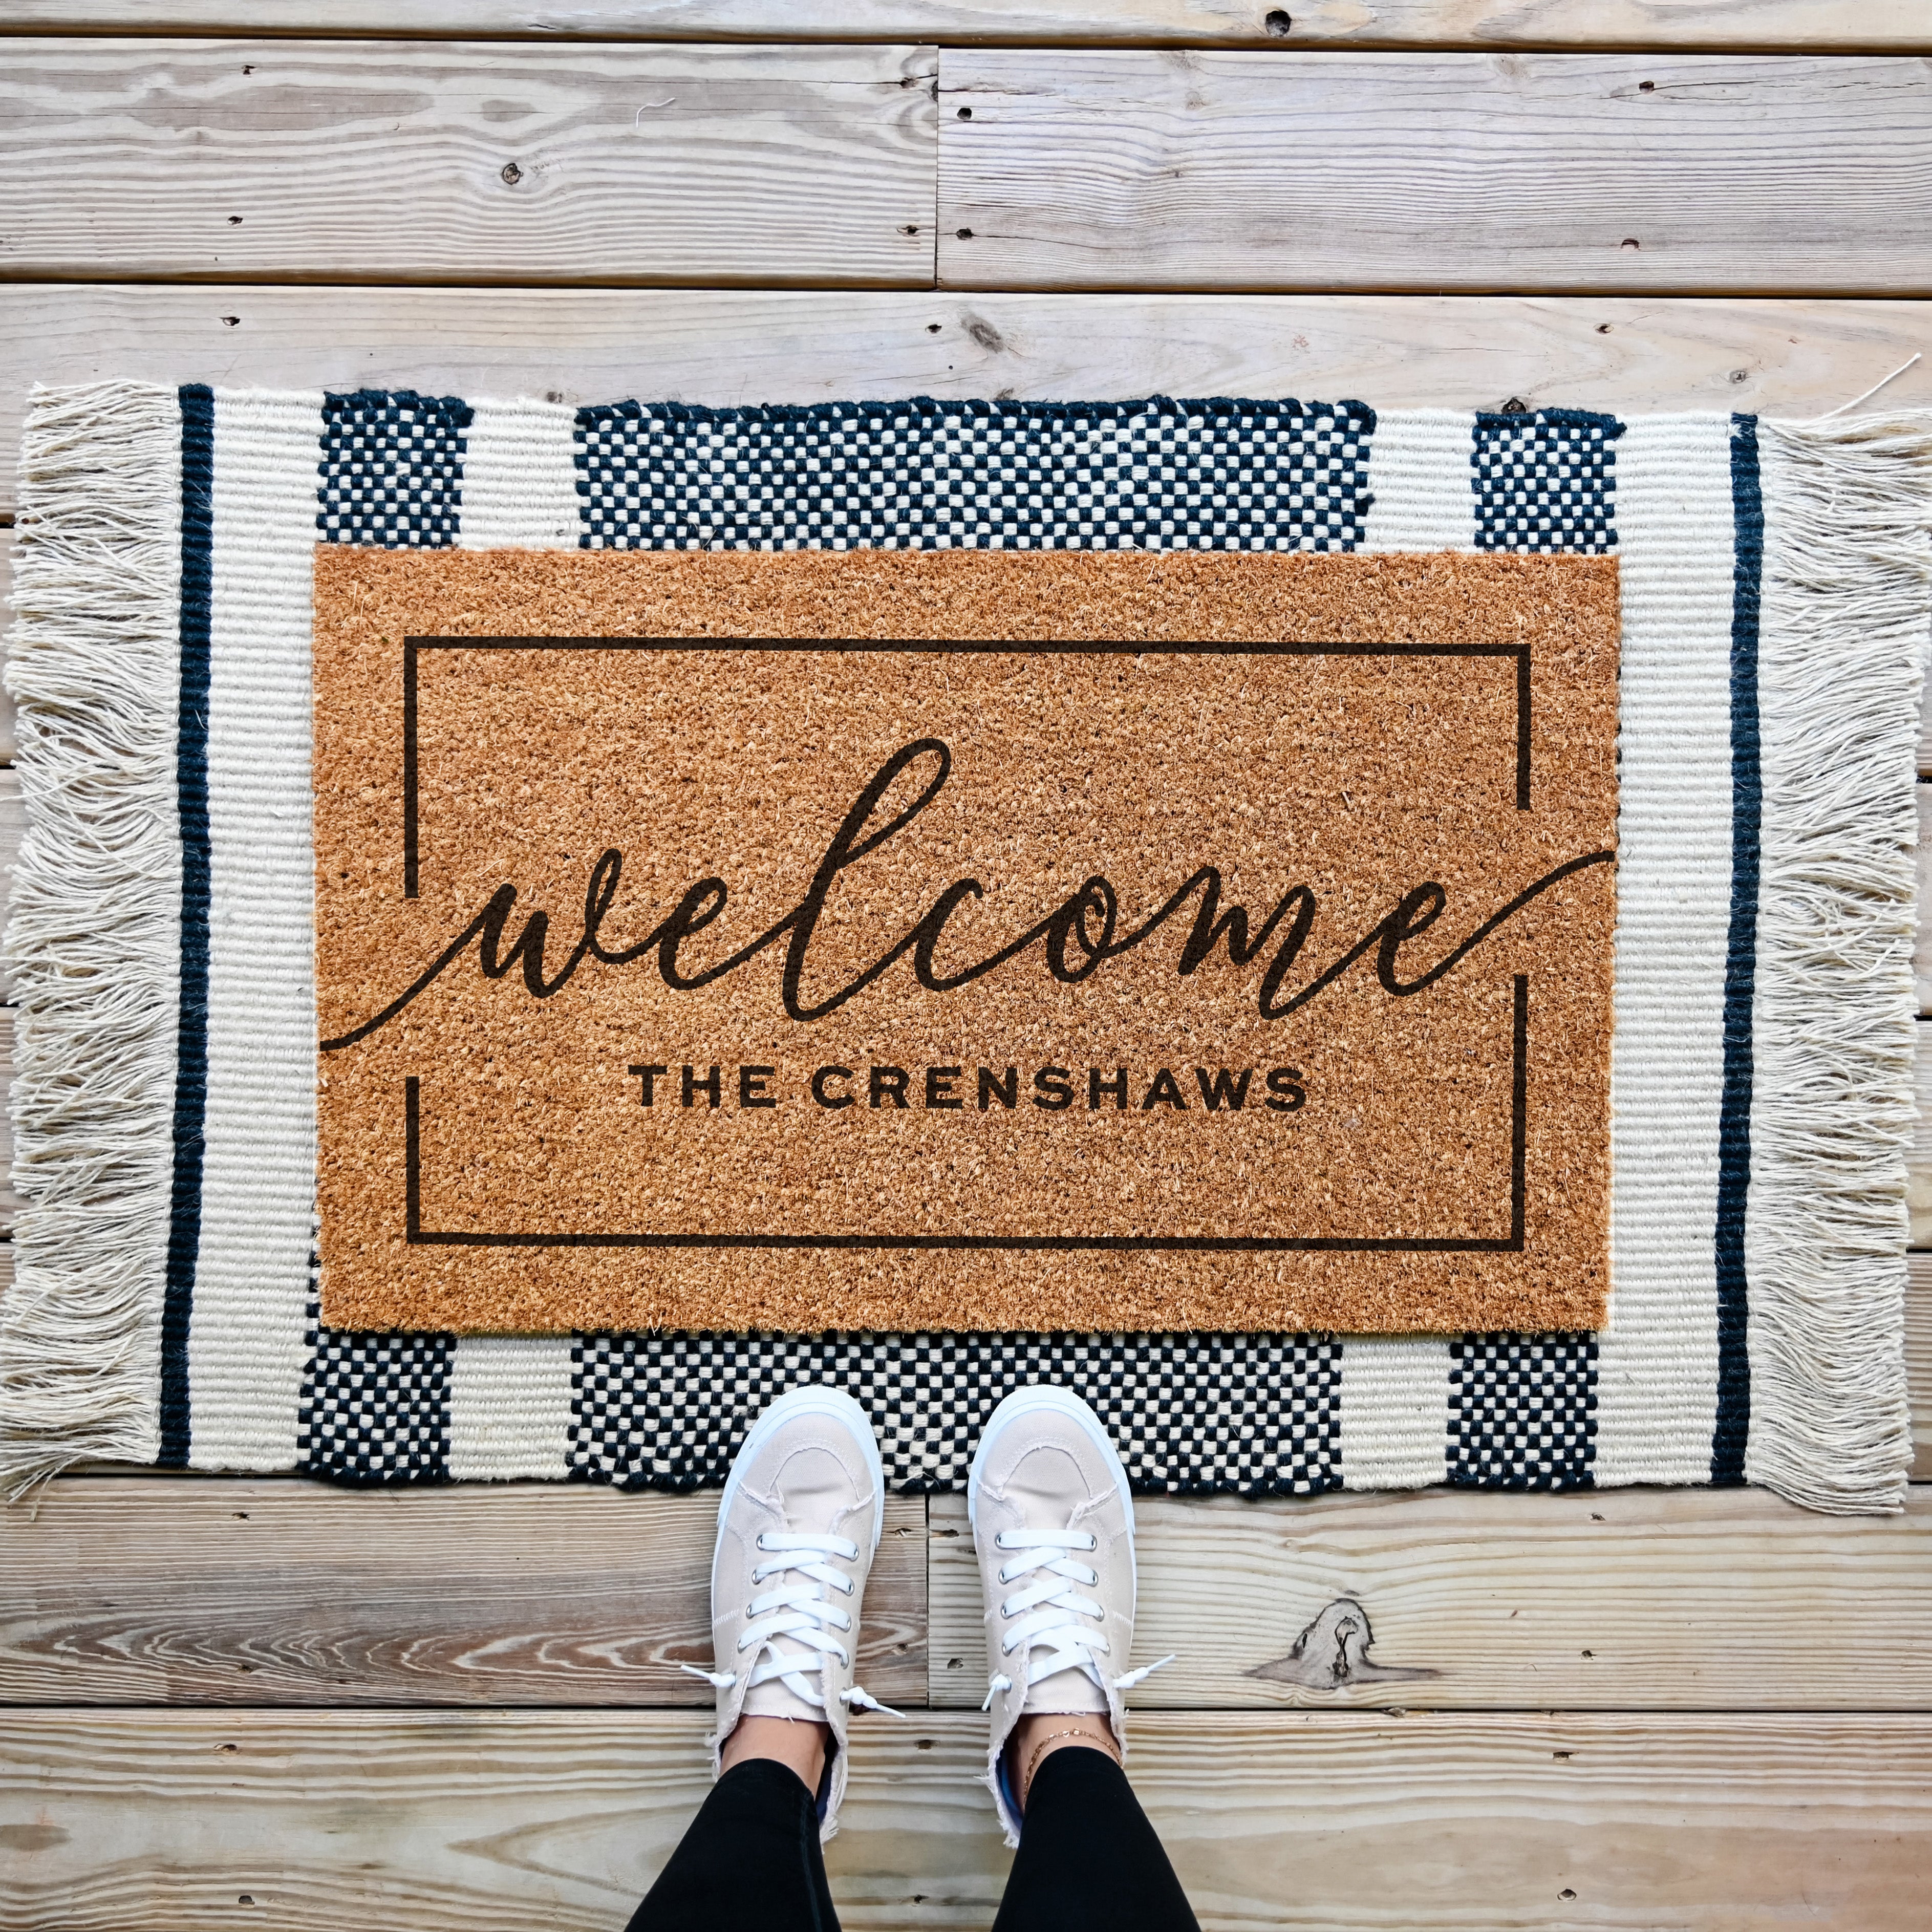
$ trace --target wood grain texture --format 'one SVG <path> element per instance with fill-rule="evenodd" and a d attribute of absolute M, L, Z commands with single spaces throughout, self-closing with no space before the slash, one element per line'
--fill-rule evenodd
<path fill-rule="evenodd" d="M 1658 56 L 1319 55 L 946 50 L 941 63 L 939 151 L 939 280 L 946 287 L 1222 288 L 1916 292 L 1932 286 L 1932 70 L 1921 60 Z"/>
<path fill-rule="evenodd" d="M 1681 1491 L 1554 1498 L 1436 1492 L 1284 1504 L 1143 1500 L 1139 1656 L 1181 1654 L 1134 1694 L 1137 1706 L 1497 1708 L 1528 1701 L 1577 1708 L 1932 1708 L 1932 1606 L 1916 1584 L 1932 1556 L 1932 1496 L 1916 1494 L 1904 1517 L 1839 1522 L 1799 1511 L 1765 1492 Z M 288 1480 L 220 1480 L 71 1477 L 45 1492 L 35 1513 L 0 1511 L 0 1700 L 6 1702 L 663 1706 L 702 1704 L 709 1692 L 676 1666 L 709 1660 L 705 1591 L 716 1500 L 531 1486 L 350 1493 Z M 926 1510 L 917 1498 L 895 1498 L 867 1597 L 861 1680 L 889 1703 L 975 1708 L 984 1689 L 979 1585 L 961 1498 L 932 1501 L 931 1675 L 927 1678 Z M 1288 1666 L 1298 1636 L 1341 1599 L 1359 1606 L 1363 1641 L 1328 1630 Z"/>
<path fill-rule="evenodd" d="M 1900 406 L 1932 406 L 1932 305 L 1913 302 L 1476 297 L 1103 296 L 731 291 L 152 286 L 28 284 L 0 286 L 0 448 L 16 447 L 27 387 L 116 378 L 278 386 L 406 387 L 472 397 L 549 394 L 575 404 L 655 396 L 716 405 L 921 394 L 1118 397 L 1145 394 L 1364 397 L 1380 408 L 1568 404 L 1630 412 L 1740 409 L 1800 416 L 1837 408 L 1919 352 L 1924 358 L 1885 391 Z M 0 510 L 14 507 L 14 472 L 0 465 Z"/>
<path fill-rule="evenodd" d="M 710 1706 L 711 1688 L 679 1667 L 712 1663 L 708 1588 L 718 1499 L 544 1484 L 478 1485 L 430 1491 L 351 1492 L 298 1481 L 74 1478 L 51 1486 L 34 1510 L 0 1510 L 0 1702 Z M 926 1697 L 926 1511 L 922 1498 L 893 1497 L 866 1597 L 858 1680 L 888 1704 L 921 1703 Z"/>
<path fill-rule="evenodd" d="M 933 53 L 908 46 L 797 48 L 493 47 L 464 44 L 16 38 L 0 64 L 0 116 L 10 158 L 7 220 L 0 224 L 0 270 L 9 276 L 160 276 L 232 280 L 262 275 L 308 280 L 677 282 L 925 285 L 932 278 Z"/>
<path fill-rule="evenodd" d="M 1660 1927 L 1763 1932 L 1794 1922 L 1876 1932 L 1922 1927 L 1925 1863 L 1932 1853 L 1932 1737 L 1916 1716 L 1450 1716 L 1319 1714 L 1147 1714 L 1130 1733 L 1136 1786 L 1208 1932 L 1262 1926 L 1367 1932 Z M 212 1923 L 341 1932 L 404 1922 L 422 1932 L 492 1932 L 538 1923 L 558 1932 L 614 1932 L 663 1863 L 707 1786 L 701 1714 L 21 1712 L 0 1731 L 0 1924 L 21 1932 L 203 1932 Z M 910 1720 L 857 1719 L 850 1797 L 826 1860 L 842 1919 L 851 1928 L 985 1925 L 994 1912 L 1007 1864 L 982 1786 L 983 1718 L 938 1714 Z"/>
<path fill-rule="evenodd" d="M 1456 1491 L 1354 1495 L 1295 1501 L 1141 1498 L 1136 1501 L 1140 1595 L 1132 1662 L 1178 1655 L 1131 1694 L 1142 1708 L 1324 1707 L 1650 1708 L 1932 1708 L 1932 1598 L 1918 1585 L 1932 1559 L 1932 1496 L 1916 1491 L 1904 1516 L 1831 1522 L 1760 1490 L 1622 1490 L 1532 1498 Z M 976 1709 L 986 1684 L 981 1588 L 962 1498 L 932 1499 L 932 1703 Z M 1345 1600 L 1358 1606 L 1367 1642 L 1348 1644 L 1346 1675 L 1334 1668 L 1343 1642 L 1325 1628 L 1293 1657 L 1296 1642 L 1328 1606 Z M 1825 1628 L 1849 1638 L 1843 1658 L 1827 1657 L 1818 1637 Z M 1868 1682 L 1864 1658 L 1887 1657 L 1882 1682 Z"/>
<path fill-rule="evenodd" d="M 1263 0 L 841 0 L 838 7 L 801 8 L 785 0 L 585 0 L 566 6 L 520 5 L 513 0 L 9 0 L 5 27 L 26 29 L 190 33 L 223 32 L 663 39 L 860 40 L 917 38 L 953 42 L 1400 46 L 1606 46 L 1916 49 L 1925 40 L 1924 15 L 1911 0 L 1676 0 L 1664 7 L 1636 0 L 1306 0 L 1288 10 L 1270 8 Z"/>

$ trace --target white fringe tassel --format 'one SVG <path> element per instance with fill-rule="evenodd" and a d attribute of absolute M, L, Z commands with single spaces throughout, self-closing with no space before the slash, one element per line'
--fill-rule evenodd
<path fill-rule="evenodd" d="M 18 1002 L 12 1099 L 16 1190 L 29 1202 L 16 1223 L 15 1281 L 0 1302 L 0 1487 L 16 1493 L 81 1457 L 152 1462 L 158 1453 L 159 1346 L 171 1180 L 180 890 L 176 756 L 178 652 L 180 416 L 172 388 L 116 383 L 32 393 L 25 426 L 7 686 L 18 704 L 19 760 L 27 821 L 4 950 Z"/>
<path fill-rule="evenodd" d="M 1760 425 L 1766 527 L 1759 671 L 1763 740 L 1763 832 L 1757 926 L 1751 1178 L 1747 1225 L 1752 1412 L 1746 1475 L 1811 1508 L 1846 1514 L 1901 1508 L 1911 1451 L 1904 1364 L 1906 1160 L 1913 1127 L 1916 740 L 1932 603 L 1932 414 Z"/>

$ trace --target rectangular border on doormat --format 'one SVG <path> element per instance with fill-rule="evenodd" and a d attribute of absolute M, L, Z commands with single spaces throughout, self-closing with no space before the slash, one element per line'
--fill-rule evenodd
<path fill-rule="evenodd" d="M 1522 1253 L 1526 1240 L 1528 975 L 1514 976 L 1512 1034 L 1510 1232 L 1507 1236 L 1008 1236 L 551 1232 L 548 1233 L 424 1230 L 421 1222 L 421 1077 L 406 1079 L 406 1239 L 410 1245 L 484 1247 L 952 1251 Z M 418 654 L 427 650 L 765 650 L 809 652 L 917 651 L 936 654 L 1138 656 L 1144 647 L 1136 643 L 784 638 L 700 636 L 674 638 L 407 636 L 403 640 L 402 831 L 404 898 L 417 898 L 419 874 Z M 1163 655 L 1512 658 L 1516 664 L 1515 809 L 1530 809 L 1532 783 L 1532 646 L 1528 644 L 1270 640 L 1166 644 Z"/>

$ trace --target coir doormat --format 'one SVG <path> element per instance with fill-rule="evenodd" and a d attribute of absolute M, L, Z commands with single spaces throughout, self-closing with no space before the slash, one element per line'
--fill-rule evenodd
<path fill-rule="evenodd" d="M 108 386 L 38 398 L 27 433 L 11 662 L 29 820 L 8 944 L 16 980 L 17 1280 L 0 1306 L 0 1427 L 16 1477 L 85 1454 L 387 1480 L 539 1474 L 680 1486 L 713 1480 L 770 1396 L 818 1376 L 860 1396 L 900 1485 L 956 1482 L 984 1414 L 1018 1382 L 1060 1381 L 1096 1402 L 1142 1486 L 1246 1490 L 1761 1480 L 1826 1508 L 1893 1503 L 1906 1460 L 1900 1312 L 1910 1053 L 1913 736 L 1924 628 L 1928 432 L 1912 418 L 1795 427 L 1732 417 L 1399 415 L 1300 402 L 887 403 L 722 411 Z"/>
<path fill-rule="evenodd" d="M 350 1329 L 1594 1330 L 1605 1314 L 1616 696 L 1616 563 L 1607 558 L 879 550 L 828 554 L 335 550 L 316 569 L 314 714 L 322 1316 Z"/>

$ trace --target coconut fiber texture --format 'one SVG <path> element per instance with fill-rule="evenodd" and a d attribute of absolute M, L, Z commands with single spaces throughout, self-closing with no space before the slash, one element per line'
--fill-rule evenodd
<path fill-rule="evenodd" d="M 335 1326 L 506 1331 L 604 1328 L 1463 1330 L 1600 1328 L 1606 1310 L 1617 634 L 1613 559 L 1097 551 L 472 552 L 333 548 L 316 569 L 314 714 L 322 1315 Z"/>
<path fill-rule="evenodd" d="M 80 1454 L 383 1481 L 544 1475 L 681 1486 L 720 1480 L 750 1420 L 784 1388 L 828 1379 L 866 1404 L 897 1485 L 958 1482 L 986 1412 L 1017 1383 L 1062 1382 L 1099 1408 L 1143 1487 L 1235 1490 L 1762 1480 L 1825 1508 L 1888 1507 L 1903 1480 L 1904 1148 L 1911 1114 L 1913 738 L 1926 606 L 1927 432 L 1910 418 L 1794 427 L 1731 417 L 1383 415 L 1355 402 L 886 403 L 717 411 L 106 386 L 40 398 L 26 438 L 10 664 L 29 820 L 8 943 L 17 992 L 17 1283 L 0 1308 L 0 1442 L 26 1476 Z"/>

